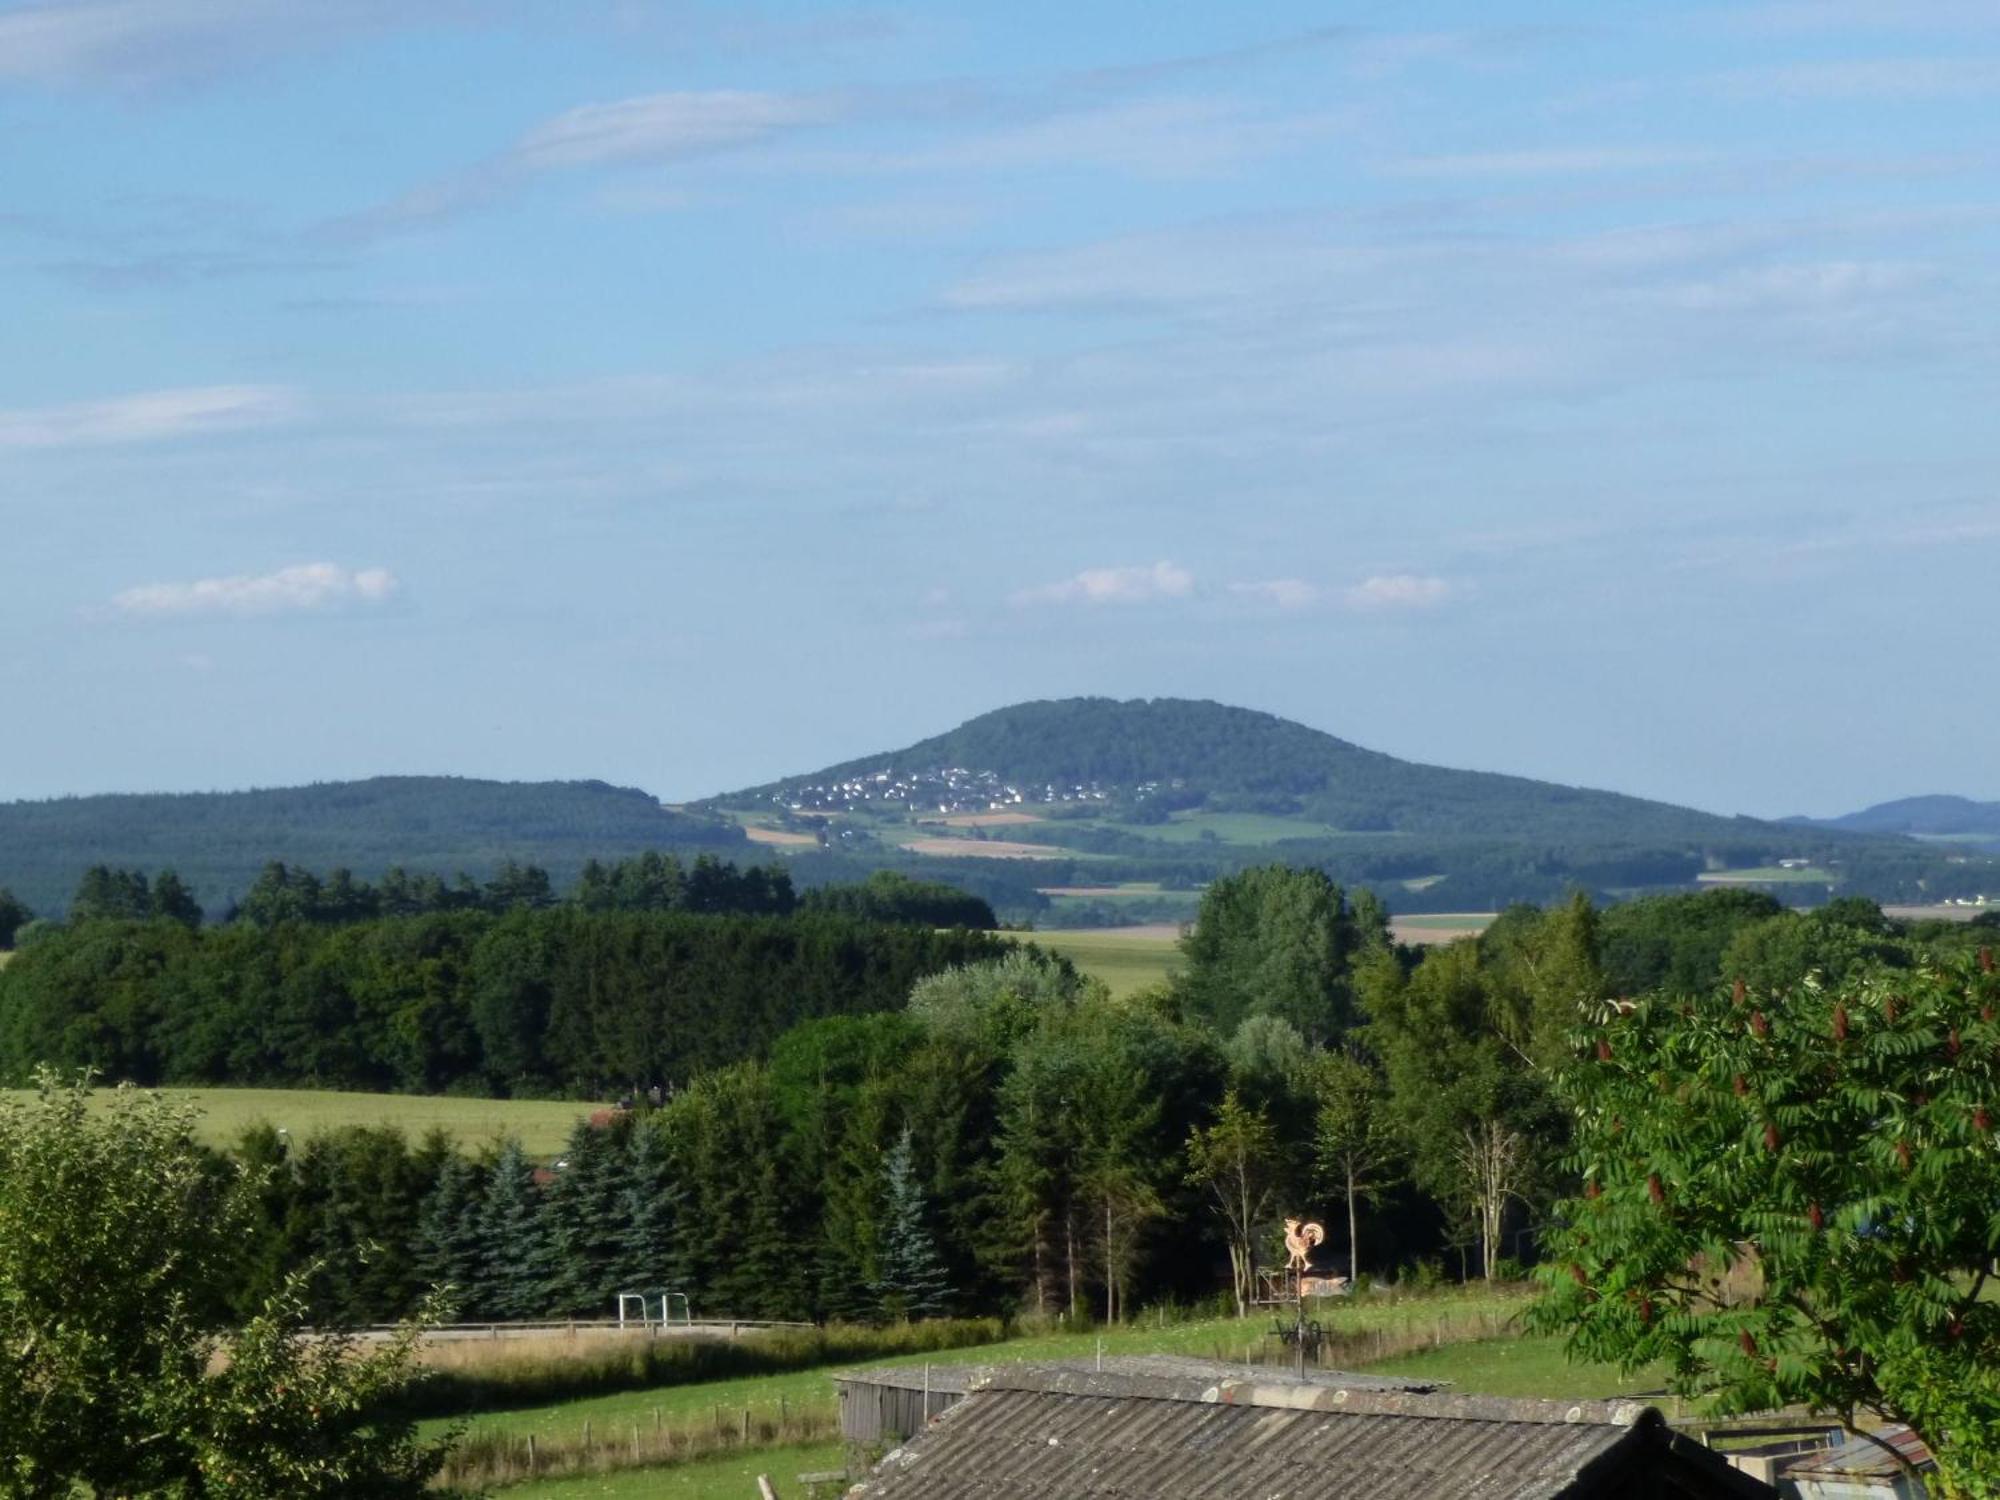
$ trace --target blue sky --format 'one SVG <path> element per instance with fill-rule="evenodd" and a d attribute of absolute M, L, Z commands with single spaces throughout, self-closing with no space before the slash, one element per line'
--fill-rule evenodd
<path fill-rule="evenodd" d="M 1721 5 L 713 5 L 620 0 L 0 0 L 0 796 L 279 784 L 390 771 L 605 778 L 687 798 L 901 743 L 1007 701 L 1079 693 L 1206 696 L 1271 710 L 1403 756 L 1618 788 L 1728 812 L 1832 812 L 1918 790 L 2000 797 L 1991 678 L 2000 538 L 2000 8 L 1986 0 L 1779 0 Z"/>

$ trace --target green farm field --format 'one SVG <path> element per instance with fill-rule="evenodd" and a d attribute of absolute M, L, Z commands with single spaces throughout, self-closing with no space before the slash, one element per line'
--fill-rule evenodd
<path fill-rule="evenodd" d="M 1435 1345 L 1388 1358 L 1348 1360 L 1350 1367 L 1448 1381 L 1458 1392 L 1556 1399 L 1656 1395 L 1664 1388 L 1665 1373 L 1650 1368 L 1625 1376 L 1612 1367 L 1573 1364 L 1557 1338 L 1520 1336 L 1513 1323 L 1532 1295 L 1525 1288 L 1469 1289 L 1418 1298 L 1321 1304 L 1318 1313 L 1335 1332 L 1366 1348 L 1369 1336 Z M 670 1426 L 704 1426 L 716 1420 L 731 1428 L 746 1407 L 765 1420 L 785 1409 L 795 1417 L 817 1411 L 830 1419 L 834 1408 L 833 1368 L 607 1396 L 474 1417 L 471 1432 L 505 1433 L 520 1439 L 532 1432 L 544 1445 L 576 1439 L 587 1423 L 600 1435 L 665 1422 Z M 1218 1318 L 1158 1326 L 1143 1321 L 1098 1333 L 1024 1336 L 948 1354 L 905 1356 L 869 1364 L 992 1363 L 1088 1360 L 1101 1348 L 1107 1354 L 1167 1354 L 1235 1360 L 1253 1352 L 1260 1363 L 1279 1357 L 1268 1315 L 1248 1319 Z M 757 1473 L 768 1474 L 783 1494 L 794 1474 L 838 1468 L 841 1458 L 832 1444 L 760 1448 L 692 1462 L 511 1488 L 506 1492 L 540 1500 L 589 1496 L 729 1496 L 745 1494 Z"/>
<path fill-rule="evenodd" d="M 1178 929 L 1168 924 L 1128 928 L 1039 930 L 1021 935 L 1038 946 L 1069 958 L 1080 971 L 1103 980 L 1117 998 L 1147 986 L 1164 981 L 1178 961 Z"/>
<path fill-rule="evenodd" d="M 197 1133 L 206 1144 L 226 1146 L 252 1125 L 266 1123 L 302 1140 L 314 1133 L 350 1125 L 387 1125 L 399 1127 L 414 1140 L 434 1128 L 442 1129 L 467 1149 L 494 1143 L 509 1135 L 518 1136 L 528 1153 L 542 1157 L 557 1155 L 576 1121 L 601 1106 L 573 1101 L 525 1101 L 304 1090 L 229 1088 L 167 1089 L 159 1091 L 173 1099 L 192 1101 L 202 1112 Z"/>
<path fill-rule="evenodd" d="M 795 1477 L 798 1473 L 821 1473 L 840 1469 L 846 1460 L 838 1443 L 763 1448 L 675 1465 L 565 1479 L 539 1481 L 506 1488 L 501 1494 L 523 1500 L 744 1500 L 755 1495 L 757 1476 L 768 1476 L 779 1494 L 788 1498 L 800 1494 Z"/>
<path fill-rule="evenodd" d="M 466 1423 L 469 1436 L 493 1430 L 547 1442 L 578 1436 L 587 1422 L 597 1433 L 618 1433 L 636 1425 L 649 1430 L 656 1420 L 670 1426 L 714 1422 L 718 1410 L 724 1427 L 747 1408 L 759 1419 L 777 1416 L 781 1400 L 793 1415 L 818 1407 L 832 1410 L 834 1371 L 855 1366 L 833 1367 L 640 1390 L 478 1414 Z M 1100 1343 L 1107 1354 L 1164 1354 L 1237 1360 L 1252 1352 L 1260 1363 L 1282 1355 L 1271 1335 L 1272 1317 L 1264 1314 L 1249 1318 L 1221 1317 L 1158 1325 L 1142 1320 L 1101 1333 L 1033 1334 L 942 1353 L 914 1354 L 864 1361 L 866 1365 L 976 1364 L 1086 1359 L 1094 1355 Z M 1526 1289 L 1510 1288 L 1490 1292 L 1481 1287 L 1420 1297 L 1319 1303 L 1317 1314 L 1337 1332 L 1394 1339 L 1412 1333 L 1425 1342 L 1499 1335 L 1530 1299 Z M 452 1424 L 441 1420 L 425 1426 L 438 1432 Z"/>
<path fill-rule="evenodd" d="M 1835 884 L 1839 878 L 1834 872 L 1815 866 L 1788 868 L 1767 866 L 1700 873 L 1696 878 L 1699 883 L 1712 885 L 1745 884 Z"/>

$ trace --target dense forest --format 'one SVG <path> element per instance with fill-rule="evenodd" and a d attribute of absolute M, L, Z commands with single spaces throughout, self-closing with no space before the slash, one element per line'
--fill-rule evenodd
<path fill-rule="evenodd" d="M 327 928 L 237 925 L 202 939 L 175 924 L 88 923 L 58 947 L 30 946 L 0 986 L 0 1015 L 10 1067 L 38 1055 L 119 1068 L 129 1035 L 180 1045 L 175 1016 L 247 971 L 267 1007 L 296 991 L 338 997 L 359 975 L 399 988 L 417 974 L 439 982 L 398 1015 L 289 1012 L 290 1031 L 256 1065 L 303 1047 L 396 1048 L 445 1017 L 469 1045 L 462 1087 L 559 1082 L 669 1043 L 660 1099 L 580 1127 L 552 1167 L 509 1146 L 471 1158 L 388 1131 L 351 1129 L 292 1143 L 257 1131 L 238 1150 L 271 1172 L 247 1297 L 286 1267 L 320 1261 L 319 1315 L 375 1321 L 407 1310 L 425 1285 L 449 1280 L 467 1316 L 602 1313 L 617 1290 L 673 1284 L 709 1313 L 780 1317 L 890 1317 L 943 1310 L 1104 1314 L 1230 1285 L 1232 1263 L 1268 1262 L 1275 1218 L 1304 1210 L 1329 1224 L 1328 1264 L 1402 1276 L 1502 1274 L 1536 1255 L 1548 1207 L 1574 1183 L 1563 1157 L 1570 1127 L 1552 1084 L 1578 1006 L 1630 994 L 1704 994 L 1737 982 L 1760 997 L 1948 960 L 1992 941 L 1997 923 L 1899 925 L 1861 901 L 1800 915 L 1747 891 L 1510 911 L 1481 938 L 1422 952 L 1391 944 L 1378 907 L 1310 872 L 1273 865 L 1210 889 L 1174 983 L 1118 1001 L 1062 963 L 985 938 L 832 919 L 542 912 L 444 914 Z M 94 979 L 98 1008 L 23 1030 L 25 998 L 60 993 L 44 952 Z M 231 1009 L 210 1014 L 214 1037 L 259 1036 L 260 1017 Z M 198 1045 L 173 1065 L 230 1072 L 239 1062 Z M 1224 1211 L 1239 1180 L 1252 1185 L 1249 1219 Z M 652 995 L 703 997 L 667 1020 Z M 546 1015 L 516 1003 L 546 981 Z M 437 962 L 401 968 L 424 939 Z M 823 959 L 866 955 L 865 973 Z"/>
<path fill-rule="evenodd" d="M 0 975 L 0 1077 L 24 1080 L 38 1062 L 87 1066 L 135 1083 L 227 1083 L 601 1097 L 609 1090 L 682 1081 L 695 1071 L 759 1053 L 785 1028 L 805 1018 L 894 1008 L 919 976 L 999 950 L 985 904 L 949 888 L 884 877 L 795 897 L 786 871 L 649 854 L 608 865 L 592 861 L 563 900 L 539 867 L 507 865 L 487 884 L 400 876 L 371 885 L 339 870 L 324 878 L 275 862 L 264 869 L 228 921 L 210 927 L 171 871 L 156 877 L 99 867 L 85 873 L 65 923 L 31 923 L 18 934 L 19 951 Z"/>
<path fill-rule="evenodd" d="M 540 865 L 561 882 L 573 881 L 589 858 L 620 858 L 654 850 L 743 852 L 744 836 L 734 825 L 666 809 L 649 793 L 595 781 L 508 783 L 453 777 L 401 776 L 283 789 L 191 794 L 125 794 L 0 803 L 0 881 L 37 912 L 57 914 L 87 867 L 175 869 L 203 907 L 215 914 L 228 908 L 272 859 L 321 870 L 342 867 L 372 878 L 395 866 L 466 872 L 484 880 L 509 860 Z"/>

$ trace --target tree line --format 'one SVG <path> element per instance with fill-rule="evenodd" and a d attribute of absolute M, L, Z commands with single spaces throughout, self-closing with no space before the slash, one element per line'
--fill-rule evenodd
<path fill-rule="evenodd" d="M 682 911 L 589 911 L 572 903 L 544 909 L 439 912 L 323 925 L 302 921 L 195 928 L 173 920 L 92 919 L 46 930 L 20 948 L 0 974 L 0 1078 L 24 1082 L 37 1064 L 96 1068 L 109 1078 L 147 1084 L 224 1084 L 592 1097 L 632 1086 L 673 1082 L 763 1051 L 788 1027 L 804 1018 L 895 1009 L 920 976 L 1001 951 L 993 935 L 808 912 L 784 916 L 707 915 Z"/>
<path fill-rule="evenodd" d="M 1913 935 L 1864 904 L 1802 916 L 1748 892 L 1724 891 L 1595 910 L 1587 902 L 1509 912 L 1481 938 L 1422 952 L 1393 945 L 1381 909 L 1309 872 L 1269 867 L 1211 887 L 1172 985 L 1123 999 L 1031 949 L 968 948 L 832 1009 L 712 1048 L 660 1105 L 580 1130 L 544 1175 L 514 1147 L 475 1161 L 380 1130 L 245 1146 L 287 1185 L 271 1212 L 283 1232 L 272 1264 L 358 1265 L 361 1242 L 392 1247 L 354 1275 L 330 1269 L 328 1314 L 389 1318 L 433 1279 L 453 1280 L 478 1316 L 584 1313 L 640 1282 L 685 1287 L 703 1306 L 747 1317 L 875 1316 L 911 1293 L 885 1266 L 936 1261 L 924 1308 L 1107 1315 L 1164 1296 L 1203 1296 L 1226 1267 L 1245 1301 L 1283 1213 L 1325 1215 L 1333 1264 L 1364 1273 L 1444 1258 L 1444 1271 L 1503 1276 L 1534 1255 L 1568 1177 L 1570 1125 L 1556 1084 L 1578 1008 L 1624 994 L 1701 992 L 1730 972 L 1767 987 L 1913 965 L 1937 945 L 1975 941 L 1974 928 Z M 493 924 L 482 966 L 548 937 L 539 924 L 601 919 L 517 914 Z"/>

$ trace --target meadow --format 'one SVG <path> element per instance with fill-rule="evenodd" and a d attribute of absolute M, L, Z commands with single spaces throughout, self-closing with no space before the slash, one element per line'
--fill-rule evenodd
<path fill-rule="evenodd" d="M 518 1136 L 529 1154 L 546 1158 L 559 1153 L 576 1122 L 603 1105 L 574 1101 L 508 1100 L 330 1091 L 240 1088 L 169 1088 L 158 1091 L 169 1098 L 191 1102 L 202 1112 L 196 1134 L 206 1145 L 229 1146 L 253 1125 L 268 1124 L 301 1140 L 315 1133 L 352 1125 L 386 1125 L 400 1128 L 414 1140 L 438 1128 L 469 1150 L 496 1143 L 508 1135 Z"/>
<path fill-rule="evenodd" d="M 1840 879 L 1834 872 L 1817 866 L 1787 868 L 1776 865 L 1717 871 L 1702 872 L 1695 877 L 1698 882 L 1705 885 L 1761 884 L 1833 884 Z"/>
<path fill-rule="evenodd" d="M 1104 981 L 1116 998 L 1165 980 L 1178 962 L 1178 928 L 1166 925 L 1125 928 L 1069 929 L 1038 930 L 1022 935 L 1025 940 L 1070 959 L 1080 971 Z"/>
<path fill-rule="evenodd" d="M 531 1482 L 506 1490 L 511 1496 L 684 1495 L 691 1499 L 748 1494 L 757 1474 L 769 1474 L 782 1495 L 799 1493 L 789 1482 L 800 1472 L 816 1472 L 840 1466 L 838 1447 L 830 1442 L 836 1412 L 832 1375 L 855 1365 L 711 1382 L 483 1413 L 470 1420 L 466 1441 L 482 1450 L 524 1452 L 533 1434 L 539 1453 L 588 1470 L 562 1478 Z M 1327 1325 L 1332 1339 L 1324 1364 L 1449 1382 L 1456 1391 L 1555 1398 L 1657 1394 L 1664 1386 L 1664 1372 L 1650 1369 L 1627 1376 L 1607 1367 L 1578 1366 L 1566 1358 L 1560 1339 L 1522 1335 L 1517 1320 L 1533 1294 L 1528 1288 L 1484 1286 L 1316 1303 L 1314 1314 Z M 914 1354 L 866 1362 L 866 1365 L 1088 1361 L 1097 1354 L 1172 1354 L 1245 1363 L 1246 1369 L 1290 1363 L 1267 1315 L 1174 1320 L 1159 1312 L 1104 1331 L 1022 1333 L 990 1344 L 945 1354 Z M 588 1472 L 593 1463 L 617 1471 L 641 1447 L 697 1454 L 683 1461 L 625 1468 L 623 1472 Z"/>

